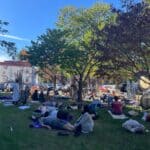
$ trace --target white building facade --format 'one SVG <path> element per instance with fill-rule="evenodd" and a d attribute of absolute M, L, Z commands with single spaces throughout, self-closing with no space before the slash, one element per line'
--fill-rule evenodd
<path fill-rule="evenodd" d="M 22 82 L 25 84 L 32 84 L 32 85 L 36 84 L 36 72 L 35 70 L 28 61 L 3 61 L 5 62 L 0 62 L 0 83 L 8 82 L 12 82 L 16 80 L 19 76 L 20 77 L 22 78 Z"/>

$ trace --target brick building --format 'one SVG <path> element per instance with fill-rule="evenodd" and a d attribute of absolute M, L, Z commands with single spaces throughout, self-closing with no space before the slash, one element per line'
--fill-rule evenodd
<path fill-rule="evenodd" d="M 26 84 L 35 84 L 36 82 L 36 80 L 37 76 L 36 78 L 35 68 L 31 66 L 31 64 L 27 61 L 3 61 L 5 62 L 0 62 L 0 83 L 15 81 L 16 78 L 20 77 L 22 78 L 22 82 Z"/>

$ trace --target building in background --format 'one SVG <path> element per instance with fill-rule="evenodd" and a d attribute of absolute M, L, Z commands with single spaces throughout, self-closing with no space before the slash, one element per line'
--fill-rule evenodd
<path fill-rule="evenodd" d="M 16 80 L 16 79 L 21 77 L 22 83 L 27 84 L 35 85 L 37 82 L 37 77 L 35 68 L 31 66 L 31 64 L 27 61 L 3 61 L 5 62 L 0 62 L 0 83 L 8 82 L 12 82 Z"/>

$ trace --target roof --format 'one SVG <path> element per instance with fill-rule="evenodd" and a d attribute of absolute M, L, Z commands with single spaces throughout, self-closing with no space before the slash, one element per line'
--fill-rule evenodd
<path fill-rule="evenodd" d="M 14 66 L 27 67 L 31 67 L 31 64 L 27 61 L 3 61 L 5 62 L 0 62 L 0 66 Z"/>

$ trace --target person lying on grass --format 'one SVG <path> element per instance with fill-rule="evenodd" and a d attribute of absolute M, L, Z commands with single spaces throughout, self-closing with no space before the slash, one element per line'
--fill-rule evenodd
<path fill-rule="evenodd" d="M 114 96 L 114 100 L 115 100 L 112 104 L 111 110 L 113 114 L 117 115 L 121 115 L 123 112 L 123 105 L 119 100 L 118 102 L 119 98 L 118 96 Z"/>
<path fill-rule="evenodd" d="M 42 105 L 37 108 L 39 109 L 36 109 L 33 113 L 32 117 L 30 118 L 34 120 L 35 118 L 37 119 L 43 117 L 47 117 L 49 115 L 54 118 L 58 117 L 59 119 L 63 119 L 68 121 L 72 120 L 73 116 L 70 114 L 69 113 L 69 112 L 58 108 L 58 107 L 53 106 L 49 106 L 45 104 Z"/>
<path fill-rule="evenodd" d="M 68 125 L 69 121 L 72 120 L 72 115 L 70 115 L 67 111 L 61 110 L 52 110 L 48 112 L 47 110 L 44 114 L 40 114 L 39 116 L 32 115 L 31 119 L 32 121 L 31 127 L 35 127 L 36 128 L 38 126 L 43 127 L 47 127 L 45 128 L 51 129 L 51 127 L 57 129 L 65 129 L 70 131 L 71 130 L 72 132 L 72 127 L 70 130 L 70 125 Z"/>
<path fill-rule="evenodd" d="M 79 132 L 86 133 L 92 132 L 94 127 L 94 122 L 92 118 L 92 115 L 90 114 L 88 105 L 85 105 L 84 108 L 82 115 L 81 115 L 75 124 L 76 125 L 72 125 L 69 121 L 62 117 L 60 117 L 61 115 L 59 114 L 63 113 L 62 114 L 65 112 L 60 112 L 62 113 L 58 114 L 56 118 L 53 118 L 50 114 L 49 116 L 40 118 L 40 123 L 42 126 L 43 127 L 50 129 L 52 128 L 57 129 L 72 131 L 78 134 Z"/>
<path fill-rule="evenodd" d="M 90 110 L 88 105 L 85 105 L 84 108 L 82 115 L 80 117 L 75 124 L 76 125 L 73 125 L 69 122 L 72 118 L 72 116 L 67 112 L 63 110 L 54 110 L 48 113 L 46 113 L 42 116 L 38 118 L 39 122 L 41 126 L 46 128 L 48 129 L 52 129 L 50 128 L 72 131 L 78 134 L 79 133 L 80 135 L 81 131 L 83 133 L 88 133 L 93 131 L 94 123 L 93 118 L 92 120 L 92 115 L 90 114 Z M 35 118 L 35 121 L 37 121 L 37 118 Z"/>
<path fill-rule="evenodd" d="M 43 103 L 43 104 L 38 107 L 33 113 L 31 118 L 34 122 L 34 120 L 38 120 L 39 118 L 48 116 L 50 113 L 55 114 L 57 114 L 58 110 L 58 108 L 57 107 L 49 106 L 48 106 Z"/>
<path fill-rule="evenodd" d="M 49 129 L 53 128 L 54 129 L 66 130 L 70 131 L 74 131 L 75 129 L 75 127 L 67 120 L 58 118 L 58 114 L 57 112 L 57 117 L 52 116 L 50 115 L 46 117 L 41 117 L 39 120 L 40 123 L 42 127 L 48 128 Z"/>

